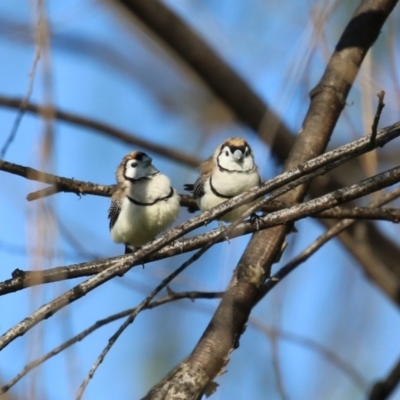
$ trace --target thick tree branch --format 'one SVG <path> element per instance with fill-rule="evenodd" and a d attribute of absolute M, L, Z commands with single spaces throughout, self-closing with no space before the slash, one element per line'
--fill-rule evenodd
<path fill-rule="evenodd" d="M 209 325 L 190 356 L 169 374 L 149 392 L 145 399 L 197 399 L 203 394 L 209 394 L 213 379 L 220 373 L 229 360 L 229 354 L 238 346 L 238 342 L 252 308 L 257 298 L 259 288 L 268 276 L 272 264 L 290 227 L 283 226 L 256 233 L 252 238 L 234 273 L 234 277 Z M 322 153 L 325 149 L 337 120 L 343 108 L 349 91 L 365 55 L 378 36 L 384 22 L 397 1 L 381 0 L 363 0 L 343 34 L 320 82 L 311 94 L 311 103 L 300 134 L 296 140 L 285 166 L 285 171 Z M 301 202 L 307 189 L 302 186 L 282 197 L 284 201 Z"/>

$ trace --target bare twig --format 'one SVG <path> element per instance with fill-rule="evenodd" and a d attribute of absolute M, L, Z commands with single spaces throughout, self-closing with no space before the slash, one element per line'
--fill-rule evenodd
<path fill-rule="evenodd" d="M 62 191 L 74 193 L 78 195 L 87 194 L 93 194 L 101 196 L 111 196 L 114 186 L 100 185 L 57 176 L 50 174 L 28 167 L 23 166 L 5 161 L 0 160 L 0 170 L 23 177 L 27 179 L 55 185 L 58 191 Z M 50 192 L 52 188 L 45 188 Z M 32 200 L 29 197 L 28 195 L 28 200 Z"/>
<path fill-rule="evenodd" d="M 337 207 L 314 215 L 312 216 L 316 218 L 339 219 L 349 218 L 353 219 L 374 220 L 382 220 L 390 221 L 396 223 L 400 222 L 399 215 L 400 209 L 394 208 L 386 208 L 374 207 L 370 207 L 353 207 L 355 208 Z"/>
<path fill-rule="evenodd" d="M 373 123 L 371 129 L 371 135 L 370 139 L 371 141 L 371 146 L 374 146 L 375 138 L 376 140 L 377 130 L 382 111 L 385 105 L 384 102 L 385 91 L 382 91 L 377 94 L 377 96 L 379 100 L 378 104 Z"/>
<path fill-rule="evenodd" d="M 0 153 L 0 157 L 2 160 L 5 156 L 8 148 L 14 139 L 21 121 L 24 114 L 27 109 L 29 102 L 33 89 L 34 83 L 34 79 L 36 74 L 36 70 L 40 59 L 41 51 L 41 46 L 37 44 L 31 70 L 29 74 L 29 84 L 25 98 L 18 99 L 19 106 L 14 107 L 18 109 L 16 117 L 11 131 L 9 136 L 6 141 Z"/>
<path fill-rule="evenodd" d="M 250 317 L 249 324 L 266 334 L 269 338 L 275 337 L 279 339 L 279 340 L 288 341 L 308 349 L 325 358 L 330 363 L 335 366 L 349 377 L 361 390 L 365 390 L 367 386 L 367 382 L 353 366 L 338 356 L 337 352 L 324 346 L 312 339 L 279 329 L 267 327 L 259 320 L 253 317 Z"/>

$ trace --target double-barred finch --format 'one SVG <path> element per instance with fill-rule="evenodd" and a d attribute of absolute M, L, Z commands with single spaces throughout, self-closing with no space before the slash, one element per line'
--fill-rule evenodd
<path fill-rule="evenodd" d="M 178 193 L 172 188 L 169 178 L 158 171 L 152 164 L 152 159 L 143 152 L 135 151 L 124 157 L 116 172 L 117 187 L 112 196 L 108 216 L 110 221 L 109 225 L 112 239 L 116 242 L 126 244 L 125 253 L 131 252 L 132 248 L 138 248 L 152 240 L 161 232 L 171 225 L 178 216 L 180 206 Z"/>
<path fill-rule="evenodd" d="M 193 192 L 193 196 L 197 201 L 200 210 L 204 211 L 208 210 L 233 197 L 246 191 L 255 186 L 259 185 L 261 181 L 251 148 L 245 140 L 241 138 L 230 138 L 225 141 L 217 148 L 212 156 L 200 165 L 200 176 L 194 184 L 189 184 L 185 185 L 185 189 Z M 252 206 L 254 202 L 240 206 L 221 217 L 222 221 L 232 222 L 240 218 L 242 214 Z"/>

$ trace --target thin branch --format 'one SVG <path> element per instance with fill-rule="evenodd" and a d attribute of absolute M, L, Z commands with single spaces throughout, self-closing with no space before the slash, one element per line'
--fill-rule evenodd
<path fill-rule="evenodd" d="M 353 219 L 346 219 L 335 225 L 319 237 L 309 246 L 297 256 L 283 267 L 264 284 L 259 291 L 258 303 L 263 298 L 283 279 L 320 249 L 325 244 L 330 240 L 338 235 L 357 221 Z M 398 282 L 390 276 L 384 279 L 382 273 L 375 273 L 371 272 L 375 282 L 379 282 L 381 287 L 385 288 L 386 293 L 395 303 L 400 304 L 400 297 L 399 299 L 400 288 Z M 399 197 L 400 195 L 400 186 L 392 191 L 382 196 L 381 198 L 370 203 L 371 207 L 379 207 Z"/>
<path fill-rule="evenodd" d="M 340 219 L 349 218 L 353 219 L 390 221 L 394 223 L 400 223 L 400 209 L 396 208 L 386 208 L 374 207 L 355 207 L 353 208 L 337 207 L 311 216 L 315 218 Z"/>
<path fill-rule="evenodd" d="M 115 185 L 110 186 L 95 184 L 62 177 L 47 173 L 31 168 L 12 163 L 0 159 L 0 170 L 23 177 L 30 180 L 51 184 L 57 187 L 58 191 L 70 192 L 78 195 L 91 194 L 110 197 L 115 186 Z M 30 200 L 29 195 L 27 200 Z M 46 190 L 50 190 L 48 187 Z"/>
<path fill-rule="evenodd" d="M 132 314 L 134 313 L 137 307 L 135 307 L 110 316 L 104 319 L 98 321 L 86 329 L 60 345 L 49 352 L 27 364 L 20 373 L 19 373 L 0 389 L 0 395 L 6 392 L 28 373 L 32 370 L 77 342 L 81 341 L 93 332 L 105 325 Z M 223 292 L 175 292 L 171 290 L 168 290 L 168 295 L 162 298 L 150 302 L 143 310 L 145 309 L 149 310 L 173 301 L 184 299 L 189 299 L 193 301 L 197 299 L 216 299 L 222 297 Z"/>
<path fill-rule="evenodd" d="M 127 132 L 101 122 L 58 109 L 52 108 L 54 112 L 54 117 L 58 120 L 89 129 L 94 130 L 108 137 L 149 150 L 153 153 L 191 167 L 197 167 L 202 161 L 195 156 L 186 154 L 175 149 L 166 147 L 143 139 L 137 135 L 133 135 Z M 15 109 L 19 109 L 24 99 L 16 98 L 11 98 L 4 96 L 0 96 L 0 105 Z M 25 110 L 34 114 L 39 114 L 48 113 L 48 107 L 38 105 L 31 102 L 25 105 Z"/>
<path fill-rule="evenodd" d="M 373 123 L 371 129 L 371 136 L 370 141 L 371 139 L 371 145 L 373 146 L 377 134 L 377 130 L 382 111 L 385 105 L 384 102 L 385 91 L 382 91 L 377 94 L 378 100 L 378 104 Z"/>
<path fill-rule="evenodd" d="M 0 158 L 2 159 L 4 158 L 9 147 L 13 141 L 15 137 L 21 121 L 23 116 L 27 109 L 29 102 L 33 89 L 34 78 L 36 73 L 36 69 L 40 59 L 41 47 L 36 45 L 36 49 L 32 66 L 31 70 L 29 74 L 29 83 L 27 92 L 24 98 L 19 99 L 19 103 L 17 114 L 15 119 L 10 133 L 0 153 Z"/>
<path fill-rule="evenodd" d="M 367 382 L 353 366 L 345 360 L 340 358 L 336 352 L 324 346 L 312 339 L 279 329 L 266 327 L 262 322 L 250 316 L 249 323 L 250 324 L 264 333 L 269 337 L 275 337 L 281 340 L 288 341 L 308 349 L 323 357 L 328 362 L 335 366 L 345 374 L 354 382 L 354 384 L 360 388 L 360 390 L 365 390 L 367 386 Z"/>

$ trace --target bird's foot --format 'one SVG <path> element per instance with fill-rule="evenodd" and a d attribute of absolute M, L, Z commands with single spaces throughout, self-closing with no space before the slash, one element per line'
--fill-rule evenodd
<path fill-rule="evenodd" d="M 226 227 L 224 223 L 220 220 L 218 220 L 218 224 L 221 231 L 221 232 L 225 232 L 226 231 Z M 224 235 L 225 239 L 230 245 L 230 241 L 229 238 L 225 233 Z"/>
<path fill-rule="evenodd" d="M 256 213 L 252 213 L 250 216 L 250 222 L 256 226 L 256 230 L 259 231 L 259 226 L 261 220 L 262 222 L 262 216 L 261 216 Z"/>

